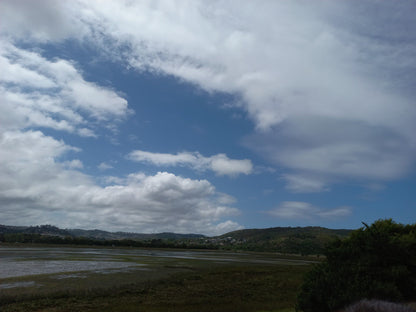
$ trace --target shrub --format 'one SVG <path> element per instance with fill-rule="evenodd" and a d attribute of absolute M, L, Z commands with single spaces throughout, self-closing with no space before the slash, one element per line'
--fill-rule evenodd
<path fill-rule="evenodd" d="M 336 240 L 327 247 L 325 252 L 326 260 L 322 263 L 315 266 L 311 271 L 306 274 L 297 302 L 297 309 L 306 312 L 327 312 L 336 310 L 350 303 L 364 298 L 369 299 L 382 299 L 396 302 L 415 299 L 416 293 L 416 225 L 404 225 L 396 223 L 390 219 L 376 221 L 370 226 L 364 223 L 364 227 L 352 232 L 346 240 Z"/>

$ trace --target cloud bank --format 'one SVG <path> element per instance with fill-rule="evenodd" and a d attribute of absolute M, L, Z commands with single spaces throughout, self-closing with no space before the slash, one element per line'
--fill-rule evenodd
<path fill-rule="evenodd" d="M 117 230 L 141 232 L 157 232 L 166 231 L 203 233 L 213 235 L 240 228 L 236 222 L 224 218 L 231 217 L 239 214 L 238 209 L 228 206 L 232 201 L 224 194 L 218 193 L 213 185 L 205 180 L 194 180 L 180 177 L 163 171 L 151 176 L 140 173 L 129 174 L 125 179 L 114 179 L 118 182 L 104 187 L 98 186 L 91 177 L 73 169 L 75 168 L 57 160 L 66 154 L 77 153 L 78 149 L 45 135 L 39 131 L 9 131 L 0 134 L 0 198 L 2 223 L 11 224 L 31 222 L 31 224 L 48 223 L 66 227 L 103 228 L 111 230 Z M 76 168 L 80 167 L 80 160 L 70 162 Z"/>

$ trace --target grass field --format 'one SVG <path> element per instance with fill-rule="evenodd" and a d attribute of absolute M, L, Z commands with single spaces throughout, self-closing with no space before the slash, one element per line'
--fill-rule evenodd
<path fill-rule="evenodd" d="M 65 311 L 147 311 L 151 312 L 162 311 L 202 311 L 241 311 L 293 311 L 297 293 L 304 273 L 310 268 L 309 264 L 298 259 L 284 259 L 272 254 L 222 254 L 216 258 L 214 253 L 207 253 L 195 258 L 155 257 L 143 257 L 132 254 L 118 254 L 112 258 L 121 262 L 139 263 L 144 266 L 120 270 L 108 270 L 104 272 L 70 272 L 17 277 L 0 279 L 0 286 L 20 283 L 25 287 L 16 287 L 0 289 L 0 308 L 1 312 L 38 311 L 52 312 Z M 76 254 L 68 254 L 69 259 L 73 259 Z M 89 261 L 84 257 L 84 261 Z"/>

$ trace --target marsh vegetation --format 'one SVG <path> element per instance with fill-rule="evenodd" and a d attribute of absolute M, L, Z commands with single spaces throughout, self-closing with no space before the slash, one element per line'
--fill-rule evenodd
<path fill-rule="evenodd" d="M 0 278 L 0 299 L 1 311 L 176 311 L 294 311 L 296 296 L 304 274 L 309 268 L 312 261 L 298 257 L 284 257 L 269 253 L 238 253 L 214 251 L 166 250 L 151 250 L 128 248 L 123 249 L 105 248 L 65 248 L 61 247 L 11 248 L 1 247 L 0 251 L 2 259 L 15 274 L 11 276 L 4 273 Z M 23 266 L 37 268 L 32 273 L 20 272 L 14 268 Z M 39 267 L 43 267 L 44 271 L 39 271 Z"/>
<path fill-rule="evenodd" d="M 397 224 L 392 220 L 379 220 L 352 232 L 347 238 L 334 240 L 326 246 L 324 256 L 281 255 L 277 253 L 216 250 L 167 249 L 127 247 L 98 247 L 45 245 L 36 247 L 30 243 L 22 244 L 0 244 L 0 305 L 1 311 L 149 311 L 219 311 L 223 312 L 242 311 L 276 311 L 330 312 L 339 310 L 362 299 L 382 299 L 403 303 L 416 302 L 416 225 Z"/>

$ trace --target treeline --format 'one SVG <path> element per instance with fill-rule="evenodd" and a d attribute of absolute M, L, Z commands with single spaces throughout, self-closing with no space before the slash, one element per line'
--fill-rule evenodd
<path fill-rule="evenodd" d="M 86 246 L 96 246 L 119 247 L 133 247 L 156 248 L 172 248 L 195 249 L 218 249 L 218 246 L 211 244 L 202 244 L 197 241 L 187 240 L 174 240 L 176 239 L 169 240 L 161 239 L 139 240 L 126 239 L 114 240 L 103 240 L 86 237 L 60 236 L 36 234 L 20 233 L 6 233 L 4 234 L 0 234 L 0 242 L 7 243 L 39 244 L 77 245 Z"/>
<path fill-rule="evenodd" d="M 151 239 L 147 240 L 125 239 L 116 239 L 112 240 L 104 239 L 97 239 L 89 237 L 59 236 L 34 233 L 0 233 L 0 242 L 11 244 L 17 243 L 26 244 L 45 244 L 68 245 L 91 246 L 122 247 L 157 248 L 203 249 L 237 251 L 275 252 L 286 254 L 313 255 L 318 255 L 323 253 L 323 249 L 322 242 L 318 242 L 310 239 L 303 239 L 289 238 L 279 245 L 268 242 L 237 242 L 227 239 Z"/>
<path fill-rule="evenodd" d="M 264 229 L 249 229 L 230 232 L 220 236 L 211 237 L 195 234 L 181 234 L 169 233 L 147 234 L 118 232 L 114 233 L 98 230 L 88 230 L 60 229 L 51 225 L 25 227 L 7 226 L 0 225 L 0 241 L 11 243 L 27 243 L 98 246 L 121 246 L 155 248 L 215 249 L 237 251 L 276 252 L 284 254 L 313 255 L 320 255 L 324 253 L 327 245 L 336 239 L 345 239 L 352 230 L 335 230 L 319 227 L 279 227 Z"/>
<path fill-rule="evenodd" d="M 272 240 L 258 241 L 252 241 L 221 245 L 223 249 L 234 250 L 248 251 L 269 252 L 277 252 L 285 254 L 315 255 L 323 254 L 327 241 L 322 241 L 314 237 L 310 238 L 288 237 L 277 242 Z M 331 238 L 335 240 L 335 237 Z"/>
<path fill-rule="evenodd" d="M 228 241 L 231 249 L 235 249 L 251 251 L 266 251 L 290 254 L 313 255 L 324 254 L 326 245 L 337 239 L 345 239 L 351 232 L 351 230 L 336 230 L 319 227 L 275 227 L 266 229 L 252 229 L 240 230 L 228 233 L 221 236 L 222 239 Z"/>

